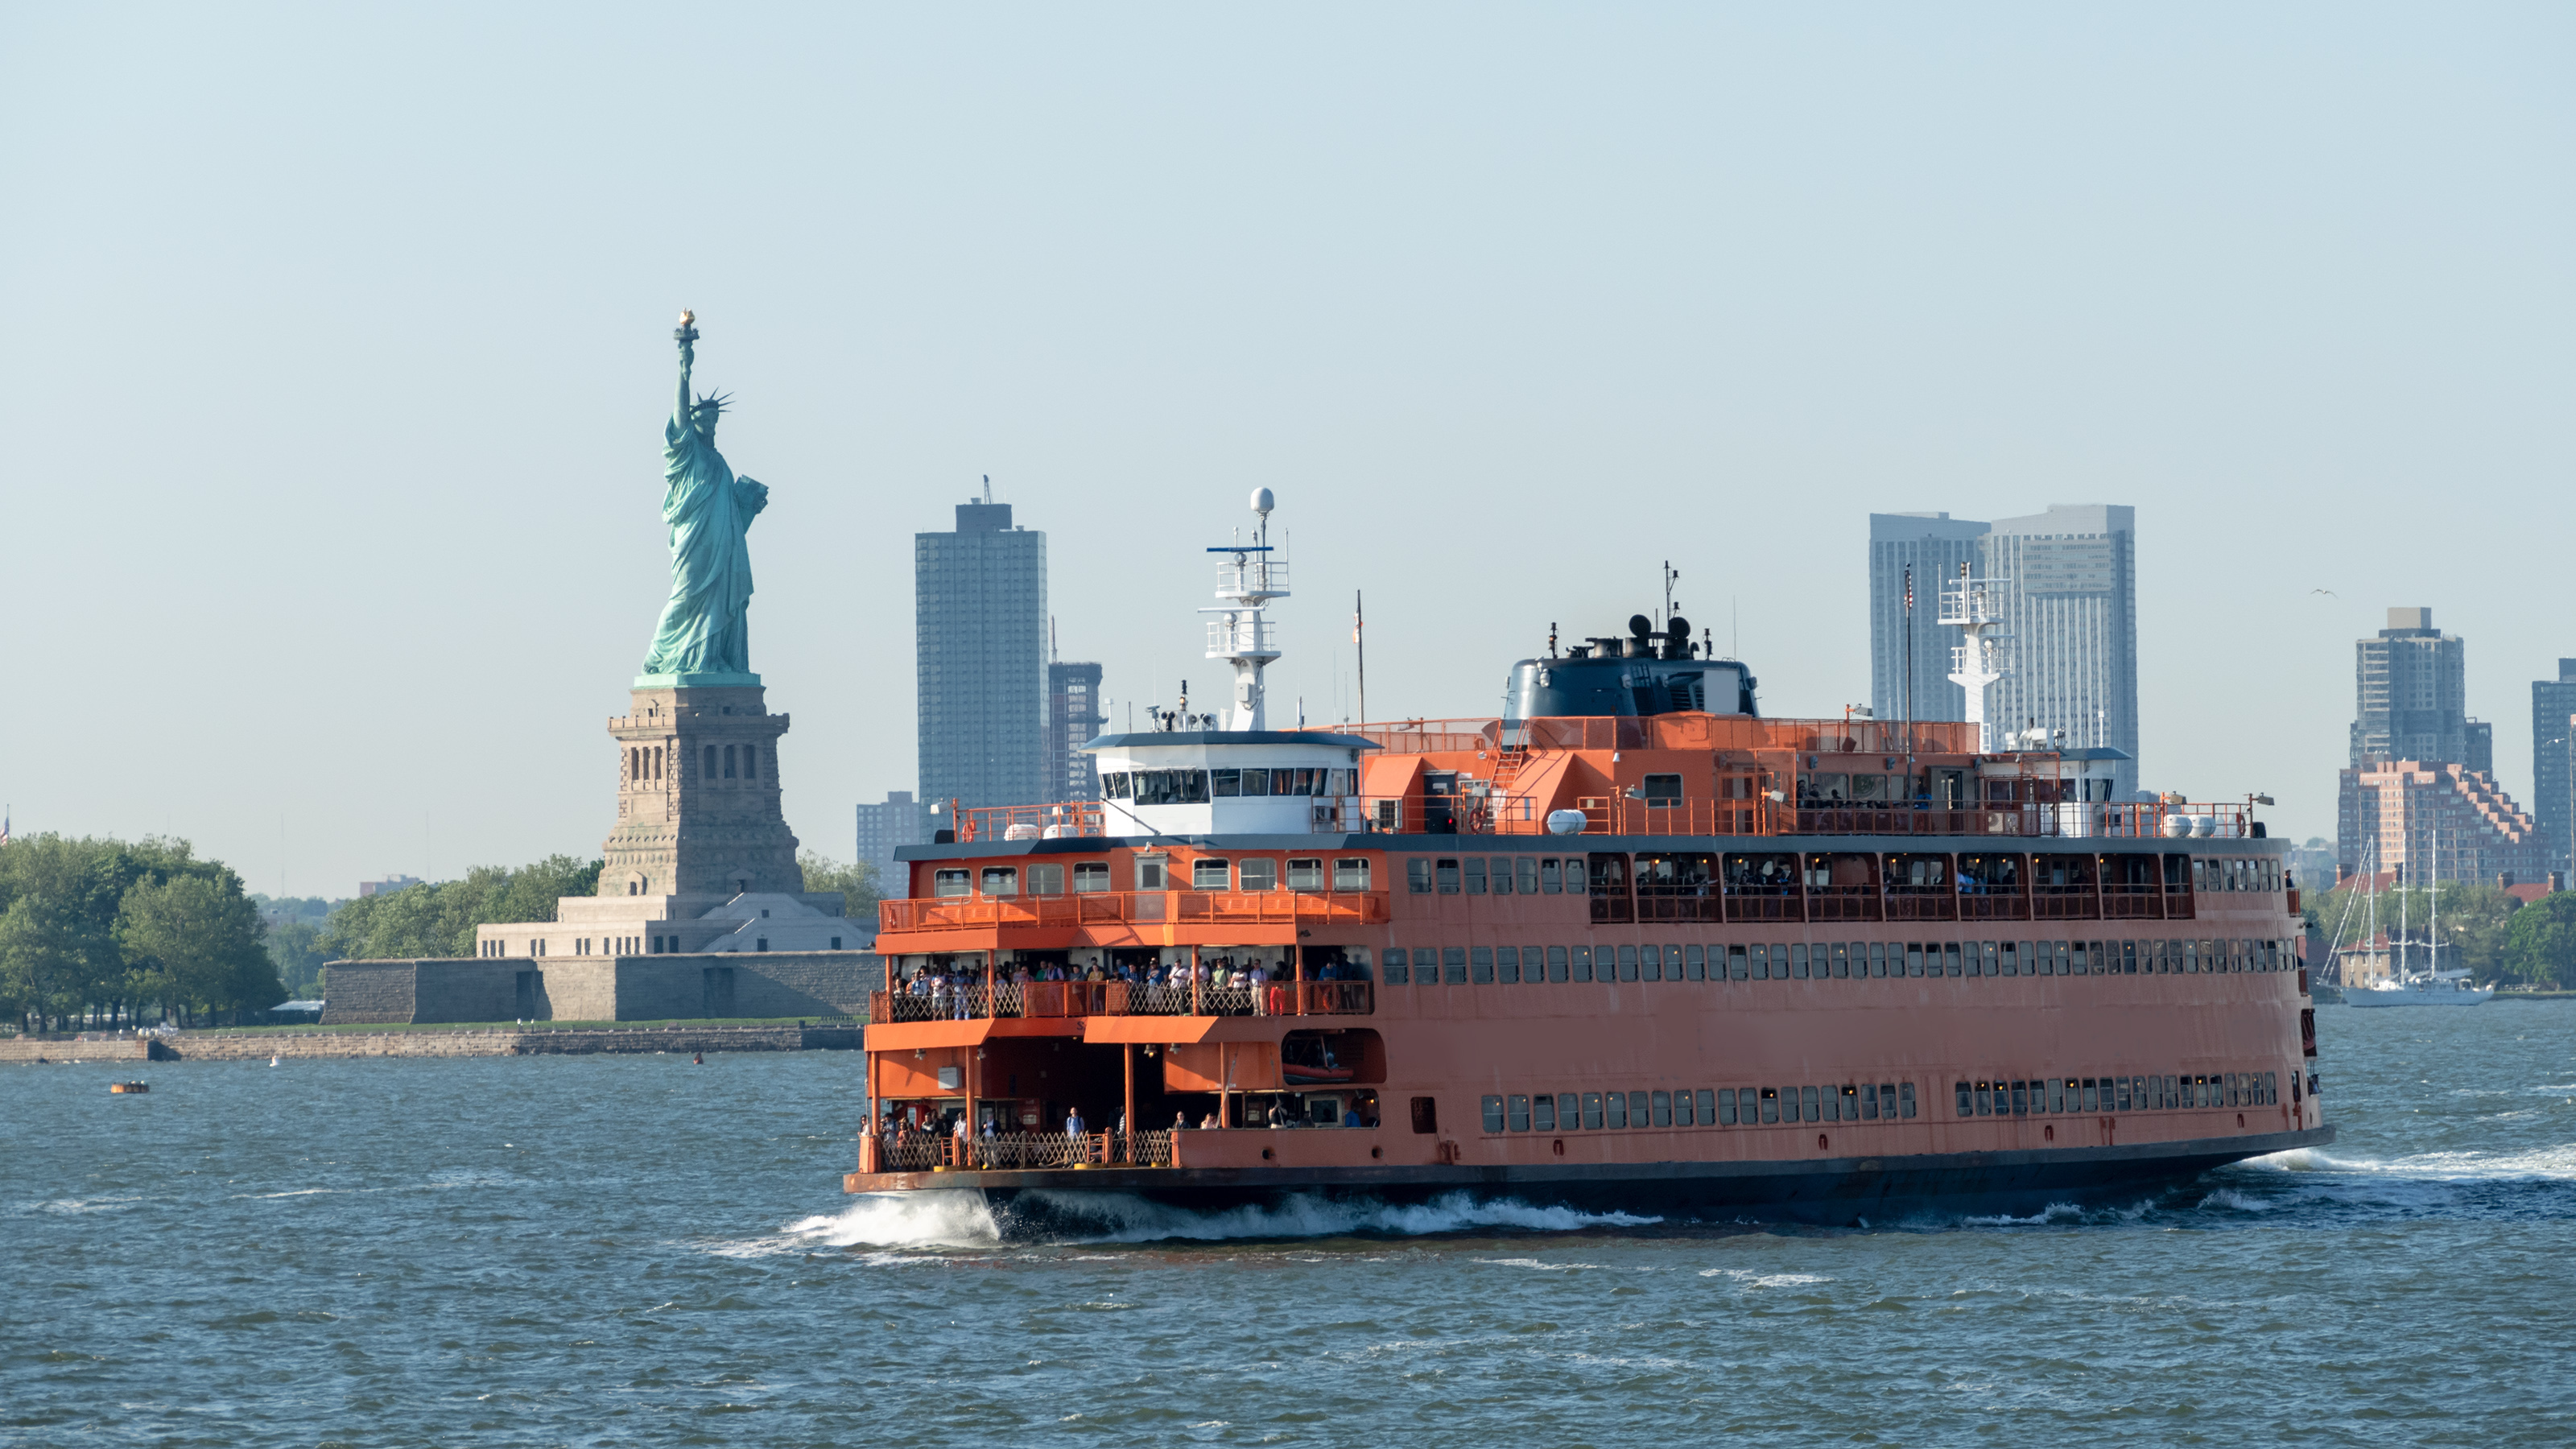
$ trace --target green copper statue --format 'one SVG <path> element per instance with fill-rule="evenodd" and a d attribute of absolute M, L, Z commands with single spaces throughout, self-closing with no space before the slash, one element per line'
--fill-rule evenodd
<path fill-rule="evenodd" d="M 660 683 L 755 684 L 748 667 L 747 614 L 753 584 L 746 539 L 750 522 L 767 504 L 767 487 L 748 477 L 736 478 L 714 444 L 717 423 L 728 399 L 714 395 L 691 398 L 690 379 L 698 331 L 685 311 L 674 335 L 679 344 L 680 369 L 675 410 L 666 427 L 664 520 L 668 527 L 672 564 L 670 593 L 643 666 L 644 675 Z M 729 676 L 691 680 L 686 676 Z"/>

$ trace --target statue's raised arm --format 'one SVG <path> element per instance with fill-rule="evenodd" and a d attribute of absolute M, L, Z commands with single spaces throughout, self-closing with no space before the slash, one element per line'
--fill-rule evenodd
<path fill-rule="evenodd" d="M 693 311 L 685 310 L 681 313 L 680 324 L 674 335 L 678 343 L 680 358 L 677 397 L 672 421 L 676 428 L 685 428 L 689 425 L 692 404 L 690 390 L 694 353 L 694 342 L 699 334 L 693 323 Z"/>

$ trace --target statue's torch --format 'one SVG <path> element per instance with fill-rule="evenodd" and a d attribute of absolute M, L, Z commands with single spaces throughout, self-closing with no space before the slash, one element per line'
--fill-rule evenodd
<path fill-rule="evenodd" d="M 680 325 L 674 332 L 675 340 L 685 346 L 694 343 L 700 334 L 693 324 L 693 311 L 684 309 L 680 316 Z"/>

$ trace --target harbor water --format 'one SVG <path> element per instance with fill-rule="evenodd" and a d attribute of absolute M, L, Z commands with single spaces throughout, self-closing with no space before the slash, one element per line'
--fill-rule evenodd
<path fill-rule="evenodd" d="M 857 1053 L 400 1060 L 154 1064 L 147 1096 L 108 1094 L 134 1067 L 0 1067 L 0 1445 L 101 1445 L 1120 1444 L 2152 1444 L 2563 1445 L 2576 1432 L 2576 1004 L 2499 1002 L 2470 1011 L 2318 1011 L 2335 1147 L 2242 1164 L 2149 1200 L 2020 1220 L 1930 1219 L 1827 1230 L 1570 1214 L 1510 1204 L 1322 1205 L 1206 1216 L 1094 1201 L 1095 1230 L 1059 1242 L 1001 1243 L 977 1204 L 957 1196 L 847 1200 L 838 1191 L 862 1108 Z"/>

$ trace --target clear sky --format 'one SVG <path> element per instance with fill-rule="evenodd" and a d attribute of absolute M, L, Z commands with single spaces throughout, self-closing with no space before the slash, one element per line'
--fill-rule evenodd
<path fill-rule="evenodd" d="M 2576 11 L 2550 6 L 687 7 L 39 6 L 15 13 L 0 73 L 7 704 L 0 712 L 0 791 L 20 830 L 183 834 L 269 891 L 345 896 L 360 878 L 596 851 L 613 821 L 610 741 L 668 579 L 656 507 L 676 312 L 700 312 L 700 381 L 737 394 L 719 443 L 773 494 L 754 531 L 753 662 L 794 724 L 781 753 L 791 823 L 807 844 L 848 857 L 853 803 L 914 782 L 909 535 L 943 527 L 982 474 L 1048 541 L 1064 657 L 1102 659 L 1115 707 L 1216 692 L 1194 612 L 1251 488 L 1274 487 L 1298 567 L 1272 699 L 1319 722 L 1349 710 L 1351 591 L 1367 589 L 1373 715 L 1490 713 L 1509 661 L 1650 606 L 1669 557 L 1686 614 L 1740 640 L 1771 714 L 1832 713 L 1867 696 L 1865 515 L 1932 508 L 1984 519 L 2075 501 L 2138 507 L 2143 782 L 2207 797 L 2272 792 L 2280 831 L 2329 834 L 2352 702 L 2352 642 L 2410 603 L 2467 638 L 2472 710 L 2493 720 L 2505 787 L 2529 791 L 2529 685 L 2576 645 L 2568 608 Z"/>

